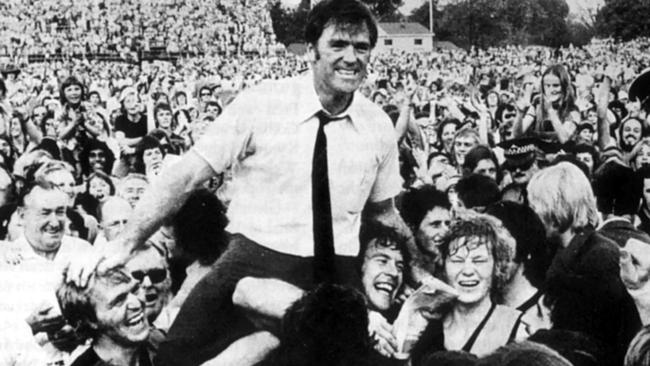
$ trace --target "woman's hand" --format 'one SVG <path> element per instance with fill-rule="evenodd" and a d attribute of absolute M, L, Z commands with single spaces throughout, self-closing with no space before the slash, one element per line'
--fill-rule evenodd
<path fill-rule="evenodd" d="M 393 330 L 392 325 L 388 323 L 386 319 L 382 315 L 375 311 L 369 311 L 368 318 L 369 316 L 369 325 L 368 329 L 374 345 L 374 349 L 384 356 L 391 358 L 398 351 L 398 347 L 396 339 L 392 332 Z"/>

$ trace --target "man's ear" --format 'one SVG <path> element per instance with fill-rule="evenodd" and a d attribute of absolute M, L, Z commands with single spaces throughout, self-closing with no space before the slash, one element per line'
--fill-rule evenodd
<path fill-rule="evenodd" d="M 308 43 L 307 45 L 307 49 L 306 53 L 307 57 L 307 61 L 311 63 L 315 62 L 317 59 L 317 51 L 315 45 L 311 43 Z"/>
<path fill-rule="evenodd" d="M 25 208 L 21 206 L 19 206 L 16 208 L 17 218 L 20 219 L 22 221 L 24 220 L 25 210 Z"/>

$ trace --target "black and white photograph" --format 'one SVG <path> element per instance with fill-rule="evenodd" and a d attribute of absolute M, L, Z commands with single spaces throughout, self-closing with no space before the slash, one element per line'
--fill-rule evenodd
<path fill-rule="evenodd" d="M 0 5 L 0 366 L 650 366 L 650 0 L 1 0 Z"/>

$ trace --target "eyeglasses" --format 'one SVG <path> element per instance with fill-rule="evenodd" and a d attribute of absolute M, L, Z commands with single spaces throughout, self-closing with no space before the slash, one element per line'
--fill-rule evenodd
<path fill-rule="evenodd" d="M 513 114 L 504 114 L 504 116 L 503 117 L 507 119 L 513 118 L 516 117 L 516 113 L 511 113 Z"/>
<path fill-rule="evenodd" d="M 167 272 L 165 269 L 157 268 L 158 269 L 153 269 L 146 271 L 138 270 L 131 272 L 132 277 L 141 283 L 145 277 L 149 277 L 152 284 L 156 284 L 164 281 L 167 277 Z"/>
<path fill-rule="evenodd" d="M 531 160 L 517 165 L 509 164 L 506 165 L 505 169 L 511 172 L 514 172 L 518 170 L 525 171 L 526 171 L 531 168 L 531 167 L 535 161 L 535 159 L 531 159 Z"/>

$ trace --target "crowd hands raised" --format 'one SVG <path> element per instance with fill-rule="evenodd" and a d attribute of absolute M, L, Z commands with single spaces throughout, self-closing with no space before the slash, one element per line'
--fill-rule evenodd
<path fill-rule="evenodd" d="M 647 97 L 650 83 L 643 84 L 642 70 L 650 64 L 643 52 L 649 40 L 641 39 L 621 44 L 601 39 L 582 49 L 507 48 L 465 51 L 440 51 L 429 54 L 395 53 L 374 56 L 369 65 L 367 80 L 359 90 L 391 116 L 399 146 L 403 190 L 396 201 L 405 227 L 365 221 L 360 232 L 359 290 L 326 284 L 308 292 L 278 279 L 247 277 L 237 282 L 231 300 L 258 328 L 258 332 L 242 336 L 217 355 L 201 356 L 206 365 L 317 365 L 321 364 L 516 365 L 647 365 L 650 319 L 650 151 Z M 150 364 L 189 294 L 229 245 L 226 213 L 235 166 L 212 178 L 198 190 L 138 248 L 124 253 L 117 245 L 141 196 L 158 180 L 180 167 L 174 163 L 213 125 L 237 93 L 264 80 L 295 76 L 307 63 L 296 56 L 246 58 L 230 54 L 192 58 L 178 67 L 160 62 L 138 65 L 74 60 L 31 65 L 5 73 L 0 90 L 0 145 L 1 253 L 0 365 Z M 234 39 L 181 37 L 172 42 L 201 51 L 230 45 Z M 128 47 L 128 31 L 99 27 L 97 35 L 121 42 L 115 48 Z M 65 47 L 107 47 L 111 42 L 92 43 L 91 39 L 60 43 Z M 131 10 L 119 14 L 138 24 L 136 5 L 119 3 Z M 169 2 L 181 15 L 191 11 L 193 3 Z M 48 11 L 47 1 L 12 9 Z M 230 11 L 241 16 L 254 13 L 234 4 Z M 238 33 L 249 26 L 221 19 Z M 170 20 L 163 29 L 184 30 Z M 78 261 L 99 265 L 74 268 Z M 20 41 L 38 49 L 38 40 Z M 71 7 L 95 6 L 84 2 Z"/>

